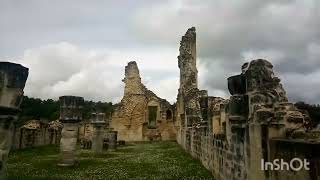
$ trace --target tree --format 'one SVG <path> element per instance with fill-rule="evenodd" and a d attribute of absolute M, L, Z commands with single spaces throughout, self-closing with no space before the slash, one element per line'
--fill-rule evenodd
<path fill-rule="evenodd" d="M 311 105 L 304 102 L 300 102 L 302 101 L 295 103 L 295 106 L 299 109 L 305 110 L 308 111 L 309 114 L 312 121 L 313 126 L 315 126 L 320 123 L 320 106 L 319 104 L 315 105 Z"/>
<path fill-rule="evenodd" d="M 51 121 L 59 118 L 60 104 L 58 100 L 46 99 L 48 100 L 42 100 L 38 98 L 31 98 L 25 95 L 22 103 L 20 107 L 22 110 L 21 114 L 20 112 L 19 124 L 23 124 L 25 121 L 33 119 L 46 119 Z M 84 102 L 83 111 L 83 117 L 88 120 L 91 116 L 91 112 L 101 112 L 106 113 L 106 117 L 107 116 L 112 112 L 113 108 L 113 106 L 111 102 L 100 102 L 86 101 Z"/>

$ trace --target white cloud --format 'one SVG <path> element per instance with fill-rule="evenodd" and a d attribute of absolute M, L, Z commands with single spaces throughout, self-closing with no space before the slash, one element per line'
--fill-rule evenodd
<path fill-rule="evenodd" d="M 289 96 L 289 100 L 294 101 L 292 102 L 302 101 L 310 103 L 315 103 L 313 104 L 319 103 L 318 98 L 316 98 L 320 96 L 320 93 L 317 87 L 320 87 L 320 80 L 319 82 L 320 76 L 320 70 L 307 74 L 291 73 L 289 73 L 281 74 L 282 82 L 284 85 L 284 87 L 287 91 L 287 95 Z"/>
<path fill-rule="evenodd" d="M 85 49 L 67 42 L 62 42 L 57 44 L 53 44 L 42 47 L 26 50 L 23 56 L 19 62 L 29 68 L 29 77 L 25 89 L 25 94 L 35 97 L 39 97 L 44 99 L 51 98 L 57 99 L 61 95 L 76 95 L 83 96 L 88 100 L 117 102 L 122 98 L 124 85 L 121 80 L 124 76 L 124 68 L 127 62 L 133 60 L 137 60 L 143 81 L 145 77 L 149 77 L 149 81 L 146 84 L 148 88 L 162 95 L 162 98 L 166 98 L 173 102 L 175 98 L 174 92 L 177 88 L 177 83 L 176 76 L 171 76 L 177 73 L 176 63 L 175 61 L 176 53 L 169 49 L 164 49 L 162 53 L 156 57 L 152 56 L 157 53 L 150 49 L 147 53 L 143 53 L 138 49 L 127 51 L 122 51 L 111 49 Z"/>
<path fill-rule="evenodd" d="M 282 52 L 277 50 L 272 49 L 268 50 L 249 50 L 242 53 L 242 57 L 240 57 L 246 61 L 249 61 L 258 57 L 261 59 L 266 59 L 273 63 L 273 65 L 276 65 L 280 63 L 285 61 L 285 54 Z"/>
<path fill-rule="evenodd" d="M 79 1 L 71 0 L 67 2 L 60 0 L 34 3 L 13 0 L 0 4 L 0 57 L 11 60 L 24 52 L 21 62 L 30 67 L 30 75 L 26 89 L 26 94 L 44 98 L 53 98 L 66 93 L 83 95 L 89 99 L 111 101 L 116 101 L 121 98 L 123 85 L 121 81 L 124 75 L 124 67 L 128 61 L 136 60 L 140 68 L 142 79 L 146 86 L 163 98 L 174 102 L 178 86 L 179 70 L 177 66 L 177 58 L 180 38 L 190 26 L 195 26 L 197 30 L 197 46 L 199 70 L 199 83 L 201 89 L 208 89 L 210 95 L 228 97 L 227 84 L 228 77 L 241 72 L 241 65 L 246 61 L 258 58 L 265 58 L 273 63 L 277 74 L 285 78 L 283 84 L 287 89 L 290 99 L 294 100 L 304 96 L 308 102 L 320 103 L 320 97 L 312 90 L 319 89 L 320 85 L 316 82 L 302 85 L 296 79 L 307 82 L 318 75 L 320 64 L 319 58 L 320 32 L 320 1 L 316 0 L 293 1 L 289 0 L 271 0 L 267 1 L 261 0 L 234 1 L 218 0 L 197 0 L 131 1 L 119 2 L 103 1 Z"/>

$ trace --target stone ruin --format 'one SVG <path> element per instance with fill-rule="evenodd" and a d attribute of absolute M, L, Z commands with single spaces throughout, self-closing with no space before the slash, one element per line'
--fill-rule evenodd
<path fill-rule="evenodd" d="M 84 100 L 82 97 L 72 96 L 61 96 L 60 98 L 59 96 L 60 106 L 60 122 L 63 123 L 63 128 L 61 133 L 60 150 L 60 161 L 57 166 L 62 166 L 64 167 L 69 166 L 73 166 L 77 164 L 77 161 L 75 155 L 77 142 L 78 140 L 78 132 L 79 124 L 82 120 L 82 111 Z"/>
<path fill-rule="evenodd" d="M 10 149 L 20 149 L 39 146 L 49 144 L 57 144 L 60 140 L 60 135 L 61 127 L 60 123 L 54 121 L 47 124 L 39 121 L 40 120 L 30 120 L 20 127 L 16 127 L 16 123 L 18 119 L 18 115 L 21 111 L 20 109 L 20 105 L 22 101 L 24 92 L 23 91 L 29 73 L 29 69 L 19 64 L 12 63 L 8 62 L 0 62 L 0 133 L 0 180 L 5 176 L 6 163 Z"/>
<path fill-rule="evenodd" d="M 46 145 L 52 144 L 53 145 L 57 145 L 60 143 L 60 139 L 62 127 L 62 125 L 59 121 L 55 121 L 47 122 L 43 120 L 29 120 L 20 127 L 15 126 L 13 130 L 13 138 L 12 142 L 11 149 L 20 149 L 31 148 Z"/>
<path fill-rule="evenodd" d="M 176 132 L 174 122 L 174 106 L 164 99 L 160 98 L 142 84 L 137 63 L 131 60 L 125 68 L 125 78 L 122 80 L 125 84 L 124 95 L 120 103 L 116 104 L 110 125 L 111 128 L 118 132 L 118 139 L 126 141 L 145 141 L 168 140 L 175 140 L 176 136 Z"/>
<path fill-rule="evenodd" d="M 208 96 L 207 91 L 198 89 L 196 62 L 196 35 L 195 28 L 190 28 L 181 39 L 178 59 L 180 71 L 180 86 L 177 99 L 176 110 L 176 120 L 179 126 L 177 130 L 177 142 L 194 157 L 200 160 L 205 167 L 210 170 L 215 178 L 219 180 L 240 179 L 260 180 L 267 179 L 277 180 L 284 179 L 313 179 L 320 176 L 319 169 L 320 146 L 319 129 L 309 129 L 310 119 L 308 115 L 289 102 L 279 78 L 275 76 L 272 64 L 266 60 L 257 59 L 243 65 L 241 74 L 228 78 L 228 88 L 231 95 L 230 99 Z M 299 171 L 287 170 L 279 171 L 261 170 L 261 160 L 271 162 L 275 159 L 283 159 L 287 162 L 296 157 L 309 160 L 310 164 L 310 171 L 303 170 Z"/>
<path fill-rule="evenodd" d="M 92 124 L 94 129 L 93 130 L 92 145 L 92 149 L 96 152 L 94 153 L 98 154 L 102 153 L 103 149 L 103 145 L 104 139 L 103 141 L 104 135 L 104 127 L 106 123 L 105 118 L 105 114 L 103 113 L 92 113 Z"/>
<path fill-rule="evenodd" d="M 81 130 L 81 122 L 84 123 L 82 113 L 84 101 L 83 97 L 71 96 L 62 96 L 59 98 L 60 102 L 60 117 L 59 121 L 63 124 L 63 128 L 61 133 L 60 148 L 60 161 L 57 165 L 64 167 L 75 166 L 79 163 L 76 157 L 77 144 L 79 141 L 83 149 L 91 149 L 97 154 L 101 154 L 106 144 L 108 145 L 108 149 L 113 151 L 116 150 L 117 144 L 117 131 L 113 131 L 107 128 L 106 127 L 106 117 L 104 113 L 91 113 L 91 123 L 92 130 L 90 130 L 90 135 L 84 138 L 80 136 L 79 130 Z"/>
<path fill-rule="evenodd" d="M 117 149 L 117 146 L 124 145 L 125 142 L 117 140 L 118 132 L 113 130 L 114 129 L 109 126 L 109 121 L 106 117 L 105 113 L 92 113 L 91 116 L 91 120 L 89 121 L 85 120 L 81 122 L 79 130 L 79 139 L 81 146 L 82 149 L 92 149 L 95 153 L 99 154 L 103 152 L 103 150 L 106 150 L 113 151 Z"/>
<path fill-rule="evenodd" d="M 60 160 L 58 164 L 60 166 L 73 166 L 77 164 L 75 153 L 78 140 L 78 134 L 79 124 L 82 120 L 82 108 L 84 100 L 82 97 L 70 96 L 62 96 L 59 98 L 60 102 L 60 117 L 58 121 L 53 121 L 47 124 L 37 120 L 31 120 L 27 122 L 22 126 L 16 130 L 15 123 L 18 119 L 18 114 L 21 110 L 19 109 L 23 96 L 23 91 L 28 75 L 28 69 L 18 64 L 7 62 L 0 62 L 0 129 L 0 178 L 6 175 L 5 174 L 6 161 L 11 148 L 15 149 L 19 149 L 27 147 L 32 147 L 49 144 L 56 144 L 60 140 Z M 94 146 L 93 148 L 97 154 L 102 152 L 104 132 L 102 127 L 105 125 L 105 115 L 101 113 L 93 117 L 92 125 L 94 126 L 93 137 Z M 117 145 L 117 131 L 111 131 L 108 133 L 109 141 L 109 145 L 112 150 L 115 150 Z"/>
<path fill-rule="evenodd" d="M 22 101 L 23 95 L 23 90 L 29 73 L 28 69 L 18 64 L 11 63 L 7 62 L 0 62 L 0 178 L 4 176 L 5 172 L 4 171 L 6 167 L 6 162 L 12 143 L 14 124 L 18 117 L 17 116 L 20 111 L 19 107 Z"/>
<path fill-rule="evenodd" d="M 200 160 L 205 167 L 212 172 L 213 176 L 219 180 L 226 180 L 230 179 L 239 180 L 266 180 L 299 179 L 312 180 L 320 176 L 320 129 L 310 127 L 310 118 L 307 113 L 296 108 L 288 99 L 279 78 L 273 73 L 273 65 L 266 60 L 257 59 L 243 65 L 239 75 L 229 77 L 227 81 L 231 97 L 227 99 L 209 96 L 207 91 L 198 89 L 198 78 L 196 48 L 196 35 L 195 28 L 191 27 L 182 38 L 179 49 L 178 64 L 180 71 L 180 84 L 176 104 L 172 105 L 164 99 L 160 98 L 142 84 L 137 64 L 133 61 L 128 63 L 125 69 L 125 77 L 123 81 L 125 85 L 124 96 L 120 103 L 116 105 L 107 133 L 104 130 L 104 114 L 93 114 L 91 124 L 93 128 L 92 133 L 93 150 L 97 153 L 101 153 L 103 144 L 102 139 L 108 138 L 110 149 L 116 150 L 117 140 L 134 141 L 175 140 L 188 152 L 195 158 Z M 7 62 L 0 62 L 0 176 L 4 175 L 5 164 L 12 142 L 14 130 L 13 126 L 19 112 L 19 108 L 23 95 L 23 91 L 28 74 L 28 69 L 20 65 Z M 77 163 L 75 155 L 79 124 L 82 119 L 82 110 L 83 98 L 74 96 L 63 96 L 59 98 L 61 103 L 59 120 L 63 125 L 60 143 L 60 159 L 59 166 L 73 166 Z M 310 163 L 310 170 L 304 170 L 296 171 L 291 169 L 279 171 L 262 170 L 261 161 L 270 162 L 276 159 L 283 159 L 286 163 L 294 158 L 307 159 Z M 42 126 L 39 122 L 31 121 L 22 127 L 29 132 L 34 132 Z M 51 122 L 52 129 L 58 130 L 62 128 L 60 122 Z"/>

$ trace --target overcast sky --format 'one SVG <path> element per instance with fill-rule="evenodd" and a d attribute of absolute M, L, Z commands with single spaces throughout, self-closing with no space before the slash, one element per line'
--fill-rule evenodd
<path fill-rule="evenodd" d="M 29 67 L 30 72 L 25 89 L 25 95 L 46 99 L 51 98 L 57 99 L 60 95 L 78 95 L 83 96 L 88 100 L 117 102 L 122 98 L 124 85 L 122 81 L 126 63 L 133 60 L 137 61 L 143 81 L 147 87 L 161 97 L 167 99 L 171 102 L 175 101 L 179 84 L 179 71 L 177 63 L 179 44 L 181 37 L 189 27 L 195 26 L 197 33 L 198 64 L 200 89 L 209 89 L 209 95 L 228 97 L 227 84 L 227 77 L 240 73 L 242 64 L 247 61 L 259 58 L 265 58 L 273 63 L 276 74 L 280 77 L 289 97 L 289 101 L 305 101 L 309 103 L 320 103 L 320 0 L 235 0 L 231 1 L 221 0 L 169 0 L 120 1 L 82 0 L 0 0 L 0 60 L 17 62 Z"/>

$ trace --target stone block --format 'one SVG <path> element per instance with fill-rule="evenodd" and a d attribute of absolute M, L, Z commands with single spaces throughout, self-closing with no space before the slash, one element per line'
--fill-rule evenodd
<path fill-rule="evenodd" d="M 59 96 L 60 106 L 60 121 L 63 122 L 80 122 L 82 119 L 82 110 L 84 101 L 83 97 L 71 96 L 61 96 L 60 98 Z"/>
<path fill-rule="evenodd" d="M 6 161 L 12 144 L 13 134 L 13 128 L 14 128 L 13 124 L 17 119 L 17 113 L 20 112 L 20 105 L 22 101 L 23 95 L 23 91 L 28 75 L 28 68 L 25 67 L 19 64 L 12 63 L 8 62 L 0 62 L 0 179 L 5 175 L 4 169 L 5 171 Z"/>
<path fill-rule="evenodd" d="M 108 132 L 109 145 L 108 143 L 109 150 L 116 150 L 117 148 L 117 133 L 119 132 L 115 131 L 112 131 Z"/>
<path fill-rule="evenodd" d="M 242 119 L 246 119 L 246 118 L 248 115 L 248 96 L 244 95 L 235 95 L 230 97 L 229 106 L 229 117 L 232 121 L 232 117 L 234 117 L 237 119 L 234 120 L 238 120 L 238 118 L 235 117 L 238 117 L 242 120 Z"/>
<path fill-rule="evenodd" d="M 0 111 L 1 115 L 10 115 L 10 114 L 14 115 L 20 111 L 19 107 L 21 103 L 23 96 L 23 91 L 28 75 L 28 68 L 25 67 L 19 64 L 12 63 L 8 62 L 0 62 Z"/>
<path fill-rule="evenodd" d="M 228 89 L 231 95 L 240 94 L 245 94 L 246 92 L 246 80 L 244 75 L 243 74 L 239 74 L 241 75 L 232 76 L 228 78 Z"/>

